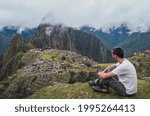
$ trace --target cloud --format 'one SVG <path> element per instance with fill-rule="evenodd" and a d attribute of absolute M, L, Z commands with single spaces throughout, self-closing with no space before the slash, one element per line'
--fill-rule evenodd
<path fill-rule="evenodd" d="M 60 23 L 64 23 L 65 25 L 77 27 L 84 25 L 91 25 L 97 28 L 104 27 L 109 27 L 113 25 L 127 24 L 132 28 L 137 28 L 143 30 L 149 27 L 150 27 L 150 13 L 149 15 L 150 10 L 149 5 L 150 7 L 150 1 L 148 0 L 95 0 L 0 0 L 0 12 L 0 24 L 1 26 L 6 25 L 14 25 L 33 26 L 37 26 L 41 21 L 44 16 L 46 20 L 46 21 L 51 22 Z M 133 25 L 132 27 L 130 26 Z"/>

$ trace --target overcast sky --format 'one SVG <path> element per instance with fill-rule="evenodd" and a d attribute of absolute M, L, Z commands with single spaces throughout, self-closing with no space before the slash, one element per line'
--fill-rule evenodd
<path fill-rule="evenodd" d="M 146 29 L 146 27 L 150 27 L 150 0 L 0 0 L 0 27 L 7 25 L 13 25 L 30 26 L 34 26 L 38 25 L 41 21 L 43 17 L 46 17 L 45 21 L 47 21 L 55 23 L 64 23 L 65 25 L 77 27 L 84 25 L 90 25 L 98 28 L 103 27 L 105 27 L 113 25 L 118 25 L 122 23 L 128 23 L 128 25 L 132 24 L 135 27 L 143 29 Z"/>

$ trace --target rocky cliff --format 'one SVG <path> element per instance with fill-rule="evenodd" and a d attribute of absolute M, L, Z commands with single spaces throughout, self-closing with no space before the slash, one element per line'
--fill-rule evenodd
<path fill-rule="evenodd" d="M 37 30 L 38 30 L 36 36 L 33 40 L 32 43 L 35 47 L 40 48 L 49 48 L 63 50 L 68 50 L 77 52 L 83 55 L 93 59 L 96 61 L 101 62 L 105 62 L 109 60 L 110 58 L 110 53 L 106 48 L 102 42 L 96 37 L 90 34 L 68 27 L 62 25 L 58 25 L 42 24 L 44 25 L 40 25 Z"/>
<path fill-rule="evenodd" d="M 149 70 L 150 62 L 150 50 L 145 50 L 145 51 L 141 53 L 137 53 L 131 58 L 130 59 L 132 63 L 133 61 L 133 65 L 134 64 L 137 71 L 138 77 L 138 78 L 148 80 L 150 80 L 150 68 Z"/>
<path fill-rule="evenodd" d="M 36 28 L 27 28 L 21 27 L 17 26 L 19 27 L 15 26 L 17 27 L 11 26 L 6 26 L 1 29 L 0 30 L 0 54 L 1 56 L 4 52 L 5 48 L 7 48 L 7 47 L 15 34 L 20 33 L 20 34 L 22 37 L 22 39 L 27 41 L 31 39 L 31 38 L 35 36 L 36 30 Z"/>
<path fill-rule="evenodd" d="M 17 70 L 17 72 L 7 78 L 6 78 L 0 83 L 1 87 L 0 89 L 1 93 L 1 98 L 24 98 L 32 94 L 38 90 L 39 89 L 44 87 L 51 86 L 61 83 L 69 83 L 71 84 L 77 82 L 86 82 L 96 77 L 97 63 L 93 61 L 88 58 L 74 52 L 68 51 L 63 51 L 51 49 L 49 50 L 37 50 L 33 49 L 25 53 L 18 53 L 16 54 L 22 54 L 22 58 L 20 55 L 19 63 L 24 65 L 23 67 Z"/>
<path fill-rule="evenodd" d="M 13 38 L 10 43 L 5 50 L 5 51 L 1 60 L 0 65 L 0 80 L 1 80 L 6 77 L 13 74 L 15 72 L 16 72 L 17 69 L 21 67 L 22 64 L 19 63 L 21 56 L 22 58 L 22 53 L 23 53 L 27 51 L 31 48 L 32 48 L 32 44 L 31 46 L 30 43 L 25 42 L 20 35 L 21 34 L 16 34 Z"/>
<path fill-rule="evenodd" d="M 108 61 L 111 57 L 110 58 L 110 53 L 101 42 L 99 39 L 92 35 L 82 32 L 78 30 L 61 25 L 57 25 L 43 24 L 44 25 L 40 25 L 37 30 L 36 37 L 32 39 L 32 40 L 28 42 L 24 40 L 20 34 L 16 34 L 13 38 L 8 46 L 5 51 L 3 55 L 2 57 L 1 55 L 0 68 L 0 80 L 7 77 L 11 75 L 17 71 L 17 69 L 21 68 L 24 64 L 22 63 L 20 63 L 20 58 L 22 57 L 23 53 L 27 52 L 29 49 L 34 48 L 47 49 L 47 48 L 51 49 L 55 49 L 73 51 L 79 53 L 92 59 L 99 62 L 104 62 Z"/>

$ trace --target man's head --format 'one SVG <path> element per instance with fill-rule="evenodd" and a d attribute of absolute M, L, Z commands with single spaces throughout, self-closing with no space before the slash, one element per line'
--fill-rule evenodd
<path fill-rule="evenodd" d="M 116 59 L 119 58 L 124 58 L 124 52 L 122 48 L 120 47 L 115 47 L 114 49 L 113 47 L 112 53 L 112 57 Z"/>

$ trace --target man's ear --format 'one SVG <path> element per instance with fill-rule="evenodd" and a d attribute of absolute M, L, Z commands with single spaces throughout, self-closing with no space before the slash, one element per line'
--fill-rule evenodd
<path fill-rule="evenodd" d="M 117 59 L 118 57 L 118 56 L 114 54 L 114 59 Z"/>
<path fill-rule="evenodd" d="M 113 56 L 111 57 L 116 58 L 116 55 L 114 54 L 111 55 Z"/>

